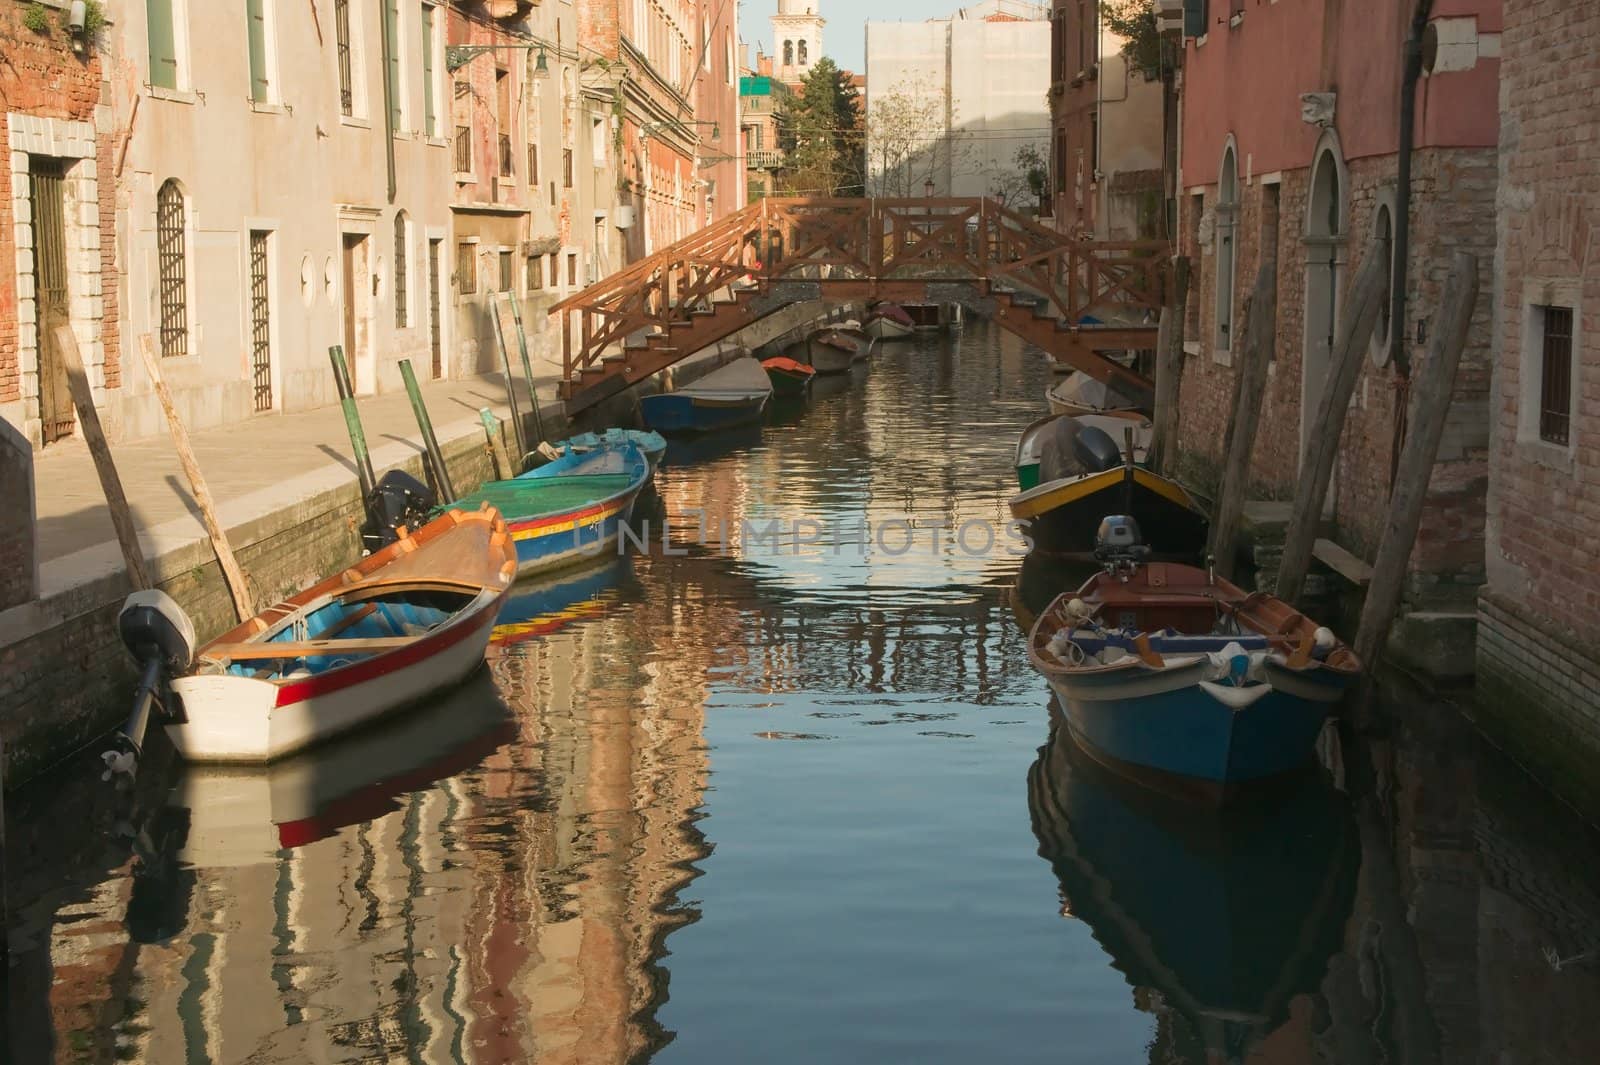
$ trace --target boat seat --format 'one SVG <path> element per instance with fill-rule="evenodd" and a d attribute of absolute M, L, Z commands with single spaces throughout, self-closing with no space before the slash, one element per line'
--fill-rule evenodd
<path fill-rule="evenodd" d="M 1230 644 L 1236 644 L 1246 651 L 1263 651 L 1282 648 L 1282 640 L 1260 634 L 1229 635 L 1223 634 L 1189 634 L 1164 630 L 1147 634 L 1150 649 L 1160 655 L 1176 655 L 1220 652 Z M 1142 634 L 1115 630 L 1102 634 L 1084 630 L 1074 630 L 1069 638 L 1087 654 L 1092 656 L 1109 647 L 1117 648 L 1137 655 L 1136 641 Z M 1326 652 L 1318 652 L 1313 656 L 1320 658 Z"/>

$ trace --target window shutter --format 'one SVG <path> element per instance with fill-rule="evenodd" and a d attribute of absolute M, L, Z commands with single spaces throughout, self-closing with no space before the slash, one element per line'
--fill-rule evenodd
<path fill-rule="evenodd" d="M 389 61 L 390 107 L 390 131 L 398 131 L 403 129 L 402 118 L 402 95 L 404 89 L 401 77 L 401 56 L 399 44 L 399 23 L 400 17 L 398 0 L 385 0 L 389 8 L 387 29 Z"/>
<path fill-rule="evenodd" d="M 246 8 L 252 100 L 259 102 L 268 102 L 268 87 L 266 53 L 266 33 L 264 9 L 264 0 L 246 0 Z"/>
<path fill-rule="evenodd" d="M 149 81 L 150 85 L 176 90 L 178 86 L 178 73 L 172 5 L 171 0 L 146 0 L 149 71 Z"/>
<path fill-rule="evenodd" d="M 1186 37 L 1198 37 L 1203 36 L 1208 32 L 1209 14 L 1209 0 L 1184 0 L 1184 33 Z"/>
<path fill-rule="evenodd" d="M 423 4 L 421 9 L 422 19 L 422 64 L 425 110 L 424 121 L 424 131 L 427 136 L 438 136 L 436 89 L 434 73 L 435 17 L 435 7 L 430 4 Z"/>

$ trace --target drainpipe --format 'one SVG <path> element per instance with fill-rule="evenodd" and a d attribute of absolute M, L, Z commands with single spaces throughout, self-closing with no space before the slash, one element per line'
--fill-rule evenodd
<path fill-rule="evenodd" d="M 387 172 L 388 203 L 395 203 L 397 190 L 396 175 L 394 111 L 398 87 L 393 82 L 393 69 L 394 57 L 391 52 L 391 42 L 394 29 L 392 23 L 394 12 L 389 0 L 379 0 L 380 5 L 382 29 L 381 37 L 382 45 L 381 52 L 384 72 L 383 83 L 384 87 L 385 119 L 384 123 Z"/>
<path fill-rule="evenodd" d="M 1415 135 L 1415 113 L 1417 89 L 1422 71 L 1422 40 L 1431 12 L 1433 0 L 1417 0 L 1410 36 L 1405 45 L 1399 133 L 1398 181 L 1394 240 L 1390 323 L 1395 344 L 1393 354 L 1397 372 L 1403 377 L 1409 377 L 1410 361 L 1408 348 L 1407 301 L 1409 246 L 1409 228 L 1412 158 Z"/>

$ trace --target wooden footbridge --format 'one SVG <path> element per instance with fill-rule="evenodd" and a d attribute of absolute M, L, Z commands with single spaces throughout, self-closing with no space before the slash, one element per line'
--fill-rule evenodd
<path fill-rule="evenodd" d="M 1134 394 L 1154 391 L 1150 379 L 1105 354 L 1154 348 L 1171 249 L 1165 241 L 1089 242 L 1072 240 L 990 199 L 860 199 L 766 198 L 634 264 L 554 306 L 550 314 L 560 317 L 563 340 L 562 396 L 571 412 L 585 409 L 799 300 L 954 301 L 978 305 L 1006 328 L 1077 369 Z"/>

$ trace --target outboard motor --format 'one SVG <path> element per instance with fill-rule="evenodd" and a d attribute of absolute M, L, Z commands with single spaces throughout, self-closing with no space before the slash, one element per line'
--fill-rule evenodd
<path fill-rule="evenodd" d="M 1077 458 L 1089 472 L 1098 473 L 1114 469 L 1123 464 L 1123 456 L 1117 444 L 1107 432 L 1095 426 L 1082 425 L 1074 442 L 1074 449 Z"/>
<path fill-rule="evenodd" d="M 382 477 L 366 502 L 368 521 L 363 525 L 361 534 L 364 549 L 370 554 L 398 540 L 397 530 L 401 527 L 413 530 L 427 523 L 437 500 L 432 490 L 412 476 L 400 470 L 391 470 Z"/>
<path fill-rule="evenodd" d="M 1102 563 L 1108 573 L 1125 581 L 1142 564 L 1151 558 L 1151 548 L 1142 541 L 1138 524 L 1133 517 L 1124 514 L 1104 517 L 1097 530 L 1094 552 L 1095 559 Z"/>
<path fill-rule="evenodd" d="M 131 713 L 117 737 L 119 749 L 107 751 L 101 756 L 106 764 L 106 778 L 119 773 L 133 774 L 137 767 L 152 706 L 160 703 L 165 678 L 185 673 L 192 664 L 196 641 L 193 625 L 186 613 L 168 596 L 158 589 L 133 592 L 125 601 L 118 615 L 118 632 L 128 650 L 141 667 L 141 678 Z M 171 712 L 163 702 L 163 712 Z"/>

